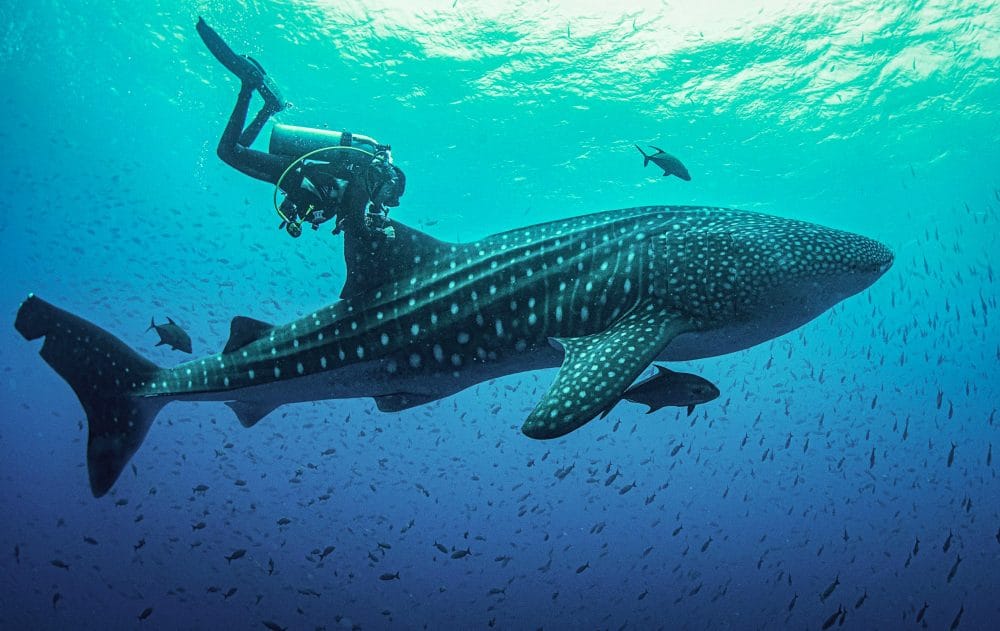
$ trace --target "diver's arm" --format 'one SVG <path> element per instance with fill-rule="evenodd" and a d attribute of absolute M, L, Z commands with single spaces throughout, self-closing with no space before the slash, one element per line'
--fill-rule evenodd
<path fill-rule="evenodd" d="M 255 89 L 244 84 L 241 88 L 233 111 L 220 140 L 217 150 L 219 158 L 234 168 L 251 177 L 272 183 L 276 183 L 290 163 L 288 158 L 254 150 L 241 143 L 241 136 L 248 138 L 251 142 L 256 133 L 244 134 L 242 128 L 246 120 L 250 100 Z M 257 133 L 264 122 L 257 122 L 263 116 L 259 114 L 247 131 L 250 132 L 256 128 Z"/>

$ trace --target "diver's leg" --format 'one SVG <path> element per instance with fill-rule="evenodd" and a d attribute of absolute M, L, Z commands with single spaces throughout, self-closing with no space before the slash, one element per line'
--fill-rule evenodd
<path fill-rule="evenodd" d="M 242 131 L 248 112 L 250 100 L 255 89 L 251 84 L 244 82 L 241 86 L 235 105 L 218 144 L 217 151 L 219 158 L 234 168 L 252 177 L 272 183 L 276 183 L 290 163 L 288 158 L 250 149 L 247 145 L 255 138 L 269 113 L 258 124 L 261 114 L 257 116 L 246 132 Z M 249 137 L 249 142 L 244 145 L 243 136 Z M 262 111 L 269 110 L 266 106 Z M 250 138 L 249 132 L 253 132 Z"/>
<path fill-rule="evenodd" d="M 265 124 L 272 114 L 277 112 L 266 103 L 258 112 L 253 120 L 242 133 L 239 138 L 239 144 L 248 147 L 254 142 Z"/>
<path fill-rule="evenodd" d="M 246 83 L 243 83 L 237 97 L 236 103 L 221 137 L 217 151 L 220 158 L 231 165 L 237 147 L 240 143 L 240 139 L 243 127 L 246 121 L 250 102 L 254 88 Z"/>

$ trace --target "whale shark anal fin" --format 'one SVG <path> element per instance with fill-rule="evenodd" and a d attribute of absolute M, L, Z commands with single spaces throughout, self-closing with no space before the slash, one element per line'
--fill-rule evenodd
<path fill-rule="evenodd" d="M 225 403 L 236 415 L 242 425 L 247 428 L 251 427 L 279 406 L 276 405 L 248 401 L 240 401 L 229 401 Z"/>
<path fill-rule="evenodd" d="M 522 432 L 531 438 L 548 439 L 560 437 L 580 427 L 616 403 L 631 384 L 675 337 L 691 328 L 688 321 L 665 307 L 651 303 L 647 307 L 627 315 L 604 331 L 589 336 L 574 338 L 560 338 L 556 340 L 564 348 L 565 358 L 554 382 L 522 426 Z"/>

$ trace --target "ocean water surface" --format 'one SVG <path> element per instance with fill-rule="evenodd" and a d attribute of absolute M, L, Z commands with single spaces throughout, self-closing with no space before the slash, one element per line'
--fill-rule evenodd
<path fill-rule="evenodd" d="M 998 280 L 1000 221 L 1000 5 L 996 2 L 744 2 L 709 0 L 664 2 L 280 1 L 213 2 L 38 0 L 0 3 L 0 141 L 5 203 L 0 218 L 0 627 L 10 629 L 308 629 L 817 629 L 995 629 L 1000 610 L 1000 464 Z M 532 441 L 518 429 L 554 379 L 555 370 L 527 372 L 483 383 L 428 405 L 386 415 L 368 398 L 288 404 L 248 430 L 220 403 L 175 403 L 164 409 L 111 493 L 95 500 L 88 485 L 86 416 L 74 393 L 12 326 L 19 306 L 30 291 L 109 330 L 156 364 L 170 366 L 190 358 L 157 343 L 148 320 L 172 318 L 191 335 L 195 357 L 221 351 L 235 315 L 285 323 L 335 301 L 345 278 L 342 240 L 325 225 L 294 240 L 278 227 L 271 187 L 222 164 L 214 152 L 239 84 L 206 50 L 194 29 L 201 15 L 238 51 L 257 58 L 293 104 L 275 122 L 367 134 L 391 146 L 408 186 L 392 217 L 443 240 L 469 242 L 499 231 L 602 210 L 666 204 L 734 207 L 814 222 L 876 238 L 894 249 L 895 265 L 877 283 L 792 333 L 738 353 L 670 366 L 712 380 L 723 394 L 690 414 L 672 407 L 650 415 L 630 403 L 556 441 Z M 692 175 L 687 183 L 644 164 L 634 145 L 660 147 L 682 160 Z"/>

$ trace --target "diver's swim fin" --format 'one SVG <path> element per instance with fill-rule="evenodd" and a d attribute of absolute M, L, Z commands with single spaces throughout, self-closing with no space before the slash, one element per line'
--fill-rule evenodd
<path fill-rule="evenodd" d="M 236 54 L 214 29 L 213 29 L 200 17 L 195 28 L 208 49 L 217 60 L 244 83 L 253 86 L 264 100 L 268 108 L 273 112 L 279 112 L 287 106 L 277 87 L 267 74 L 260 63 L 248 56 Z"/>

